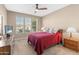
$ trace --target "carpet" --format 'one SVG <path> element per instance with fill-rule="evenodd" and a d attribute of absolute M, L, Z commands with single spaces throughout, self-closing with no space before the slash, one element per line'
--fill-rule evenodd
<path fill-rule="evenodd" d="M 15 40 L 14 44 L 14 48 L 11 50 L 14 51 L 10 54 L 15 55 L 36 55 L 36 51 L 35 53 L 34 48 L 27 43 L 27 39 L 23 39 L 19 40 Z M 79 55 L 79 52 L 77 52 L 75 51 L 62 46 L 63 45 L 56 45 L 54 46 L 49 47 L 51 48 L 46 49 L 42 55 Z"/>

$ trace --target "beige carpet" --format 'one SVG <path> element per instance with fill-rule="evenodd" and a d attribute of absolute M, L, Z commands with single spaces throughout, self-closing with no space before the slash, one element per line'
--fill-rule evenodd
<path fill-rule="evenodd" d="M 17 40 L 13 43 L 15 43 L 13 50 L 12 55 L 36 55 L 36 53 L 33 48 L 33 47 L 28 44 L 27 41 L 28 40 L 22 39 L 24 40 L 20 39 L 22 40 Z M 49 48 L 44 51 L 43 55 L 78 55 L 79 53 L 70 49 L 66 48 L 61 45 L 57 45 L 53 46 Z"/>

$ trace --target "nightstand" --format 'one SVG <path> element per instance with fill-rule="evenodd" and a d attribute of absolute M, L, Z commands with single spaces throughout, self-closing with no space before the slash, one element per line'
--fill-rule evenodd
<path fill-rule="evenodd" d="M 71 37 L 72 38 L 67 38 L 69 37 L 65 38 L 64 39 L 64 46 L 73 50 L 74 50 L 78 52 L 79 50 L 79 39 Z"/>

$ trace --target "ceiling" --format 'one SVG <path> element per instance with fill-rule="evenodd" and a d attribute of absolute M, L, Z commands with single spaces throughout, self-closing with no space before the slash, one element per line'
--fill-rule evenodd
<path fill-rule="evenodd" d="M 43 17 L 44 16 L 50 14 L 50 13 L 58 10 L 67 6 L 69 5 L 67 4 L 39 4 L 39 8 L 47 7 L 46 8 L 48 9 L 46 10 L 40 10 L 36 12 L 38 13 L 35 13 L 35 6 L 36 8 L 35 4 L 5 4 L 5 8 L 6 6 L 7 10 L 12 11 L 23 13 L 32 15 L 37 16 Z"/>

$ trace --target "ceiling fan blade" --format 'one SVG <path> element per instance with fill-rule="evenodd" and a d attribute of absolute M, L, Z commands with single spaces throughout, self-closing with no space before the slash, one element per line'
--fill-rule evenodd
<path fill-rule="evenodd" d="M 38 8 L 38 10 L 47 10 L 47 8 Z"/>
<path fill-rule="evenodd" d="M 47 8 L 39 8 L 39 5 L 38 7 L 39 4 L 36 4 L 36 10 L 47 10 Z"/>

